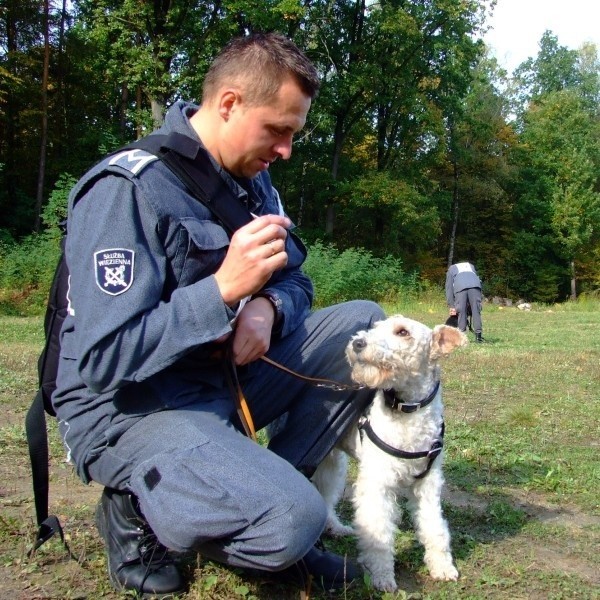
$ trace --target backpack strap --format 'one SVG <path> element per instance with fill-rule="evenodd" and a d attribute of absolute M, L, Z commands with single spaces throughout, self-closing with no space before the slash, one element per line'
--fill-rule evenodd
<path fill-rule="evenodd" d="M 248 209 L 240 202 L 219 172 L 213 163 L 207 151 L 198 141 L 178 132 L 172 132 L 168 134 L 153 134 L 139 140 L 120 150 L 124 150 L 136 148 L 144 150 L 159 157 L 185 185 L 193 196 L 202 203 L 212 212 L 231 235 L 238 229 L 252 220 L 252 216 Z"/>
<path fill-rule="evenodd" d="M 48 463 L 49 459 L 46 414 L 55 415 L 51 402 L 51 395 L 56 385 L 55 378 L 59 356 L 58 344 L 60 329 L 66 313 L 66 308 L 62 308 L 66 296 L 68 281 L 68 274 L 64 256 L 65 237 L 61 241 L 61 253 L 54 275 L 48 299 L 44 323 L 45 344 L 38 361 L 39 388 L 26 416 L 25 427 L 32 472 L 32 477 L 36 515 L 38 530 L 34 544 L 28 553 L 29 557 L 46 541 L 58 532 L 67 551 L 72 556 L 57 517 L 48 513 L 49 478 Z"/>
<path fill-rule="evenodd" d="M 49 474 L 48 465 L 49 454 L 48 450 L 47 423 L 46 425 L 44 389 L 40 387 L 27 413 L 25 423 L 27 439 L 32 470 L 32 475 L 38 531 L 33 546 L 28 553 L 28 557 L 32 556 L 39 547 L 58 532 L 61 540 L 69 555 L 74 558 L 64 536 L 62 528 L 58 519 L 55 515 L 48 515 Z"/>

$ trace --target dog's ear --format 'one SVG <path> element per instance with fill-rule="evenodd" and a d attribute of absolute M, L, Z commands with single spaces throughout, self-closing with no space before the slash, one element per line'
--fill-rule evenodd
<path fill-rule="evenodd" d="M 468 342 L 467 336 L 459 330 L 457 328 L 445 325 L 438 325 L 433 329 L 431 349 L 430 354 L 432 359 L 437 359 L 441 357 L 446 356 L 452 352 L 456 348 L 466 345 Z"/>

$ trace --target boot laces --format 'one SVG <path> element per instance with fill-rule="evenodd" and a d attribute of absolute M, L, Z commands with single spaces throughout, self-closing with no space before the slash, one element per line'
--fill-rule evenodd
<path fill-rule="evenodd" d="M 172 562 L 168 555 L 168 550 L 164 545 L 160 543 L 156 535 L 145 523 L 141 528 L 142 534 L 138 543 L 138 550 L 140 558 L 140 563 L 148 567 L 153 566 L 160 566 L 164 564 Z"/>

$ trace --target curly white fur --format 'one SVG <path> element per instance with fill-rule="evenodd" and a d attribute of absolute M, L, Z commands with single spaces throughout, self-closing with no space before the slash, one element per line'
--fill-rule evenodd
<path fill-rule="evenodd" d="M 379 590 L 392 591 L 397 589 L 394 573 L 394 540 L 401 513 L 396 498 L 401 495 L 407 498 L 418 538 L 425 548 L 424 560 L 433 579 L 457 580 L 458 572 L 453 563 L 450 547 L 450 534 L 441 510 L 441 492 L 444 483 L 441 454 L 433 463 L 429 472 L 422 479 L 414 479 L 427 468 L 428 458 L 410 459 L 398 458 L 384 452 L 365 436 L 362 440 L 355 426 L 318 468 L 313 480 L 329 506 L 327 529 L 332 535 L 346 535 L 355 531 L 358 537 L 359 560 L 370 574 L 373 585 Z M 428 450 L 439 436 L 443 420 L 443 411 L 441 387 L 430 404 L 410 414 L 386 406 L 382 389 L 393 389 L 405 403 L 415 403 L 427 398 L 440 378 L 439 359 L 467 342 L 466 337 L 457 329 L 443 325 L 436 326 L 433 330 L 423 324 L 398 314 L 377 323 L 371 330 L 358 332 L 349 343 L 346 351 L 354 381 L 379 390 L 365 414 L 377 436 L 392 447 L 409 452 Z M 353 492 L 354 528 L 341 523 L 334 509 L 344 491 L 347 461 L 344 452 L 356 457 L 359 467 Z"/>

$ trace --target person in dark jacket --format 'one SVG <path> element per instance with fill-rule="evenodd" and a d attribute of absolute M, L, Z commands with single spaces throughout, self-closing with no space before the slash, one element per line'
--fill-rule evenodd
<path fill-rule="evenodd" d="M 293 136 L 301 130 L 319 86 L 315 68 L 293 43 L 278 34 L 258 34 L 233 40 L 215 60 L 205 78 L 201 106 L 179 101 L 170 108 L 160 133 L 178 132 L 201 144 L 209 153 L 210 164 L 233 193 L 226 200 L 243 202 L 255 218 L 230 236 L 209 209 L 196 200 L 162 161 L 140 149 L 118 152 L 84 174 L 70 196 L 66 256 L 70 272 L 69 311 L 62 330 L 57 389 L 52 398 L 67 455 L 84 482 L 95 481 L 104 486 L 95 519 L 107 548 L 109 577 L 116 588 L 146 594 L 167 595 L 185 589 L 185 582 L 168 551 L 193 552 L 234 567 L 280 573 L 282 577 L 302 585 L 311 578 L 327 588 L 341 587 L 359 574 L 350 561 L 315 546 L 327 519 L 326 505 L 309 478 L 340 437 L 354 424 L 374 393 L 370 390 L 318 388 L 259 359 L 265 356 L 309 378 L 325 378 L 352 384 L 344 350 L 352 335 L 386 316 L 377 304 L 359 300 L 312 312 L 313 287 L 301 268 L 307 254 L 267 173 L 274 161 L 290 158 Z M 283 427 L 263 446 L 246 437 L 226 377 L 227 364 L 220 358 L 229 347 L 257 430 L 285 416 Z"/>
<path fill-rule="evenodd" d="M 461 262 L 452 265 L 447 271 L 445 289 L 447 302 L 450 316 L 458 316 L 458 328 L 464 332 L 467 327 L 467 316 L 469 307 L 472 315 L 472 324 L 476 342 L 482 342 L 482 320 L 481 316 L 482 306 L 482 288 L 481 281 L 476 272 L 474 265 L 469 262 Z"/>

